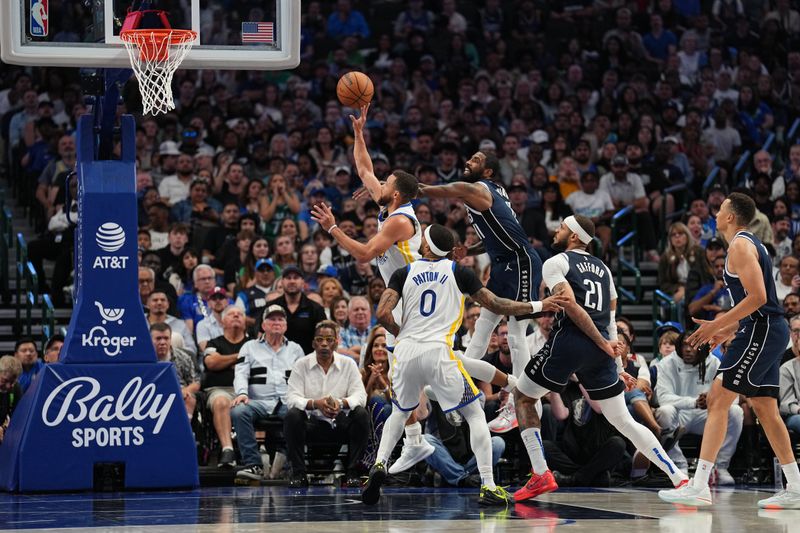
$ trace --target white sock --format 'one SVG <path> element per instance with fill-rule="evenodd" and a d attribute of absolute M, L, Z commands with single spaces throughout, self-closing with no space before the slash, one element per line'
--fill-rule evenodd
<path fill-rule="evenodd" d="M 398 408 L 394 408 L 391 414 L 384 424 L 384 426 L 375 462 L 386 464 L 394 447 L 402 435 L 405 424 L 410 414 L 402 411 Z"/>
<path fill-rule="evenodd" d="M 533 472 L 538 475 L 544 474 L 548 469 L 547 463 L 544 455 L 541 437 L 541 430 L 538 428 L 530 428 L 523 430 L 520 434 L 529 456 Z"/>
<path fill-rule="evenodd" d="M 710 475 L 714 467 L 714 463 L 699 458 L 697 465 L 695 476 L 692 482 L 693 486 L 697 488 L 704 488 L 708 486 Z"/>
<path fill-rule="evenodd" d="M 233 448 L 231 446 L 227 446 L 222 448 L 222 451 L 224 451 L 228 450 L 233 451 Z"/>
<path fill-rule="evenodd" d="M 421 426 L 419 422 L 415 422 L 405 426 L 406 444 L 411 445 L 418 445 L 422 443 L 421 430 Z"/>
<path fill-rule="evenodd" d="M 497 487 L 493 479 L 493 469 L 491 465 L 483 467 L 478 468 L 479 474 L 481 478 L 481 483 L 485 486 L 490 490 L 493 490 Z"/>
<path fill-rule="evenodd" d="M 508 374 L 507 379 L 508 379 L 508 383 L 507 384 L 503 389 L 507 392 L 511 392 L 516 388 L 518 379 L 513 375 L 512 374 Z"/>
<path fill-rule="evenodd" d="M 621 393 L 614 397 L 598 401 L 604 416 L 619 432 L 632 442 L 638 451 L 644 455 L 655 465 L 671 478 L 672 483 L 676 486 L 687 477 L 675 464 L 669 457 L 653 433 L 644 426 L 635 421 L 627 408 L 624 398 L 624 394 Z"/>
<path fill-rule="evenodd" d="M 791 486 L 793 490 L 800 491 L 800 470 L 796 461 L 788 464 L 781 466 L 783 472 L 786 477 L 787 481 L 787 487 Z"/>

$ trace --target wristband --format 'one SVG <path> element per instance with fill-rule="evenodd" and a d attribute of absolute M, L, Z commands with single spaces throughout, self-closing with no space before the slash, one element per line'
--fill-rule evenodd
<path fill-rule="evenodd" d="M 338 227 L 338 225 L 337 224 L 333 224 L 327 231 L 330 235 L 333 230 L 333 229 Z"/>
<path fill-rule="evenodd" d="M 622 361 L 622 357 L 616 357 L 615 360 L 617 368 L 617 373 L 620 374 L 624 372 L 624 369 Z"/>
<path fill-rule="evenodd" d="M 532 313 L 538 313 L 542 311 L 543 307 L 543 305 L 541 301 L 531 301 L 529 302 L 530 304 L 532 309 Z"/>

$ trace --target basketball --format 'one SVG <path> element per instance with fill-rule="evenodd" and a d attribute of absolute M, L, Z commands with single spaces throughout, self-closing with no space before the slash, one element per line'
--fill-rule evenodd
<path fill-rule="evenodd" d="M 367 75 L 362 72 L 355 71 L 344 74 L 337 83 L 337 96 L 340 102 L 345 106 L 357 108 L 370 103 L 374 93 L 373 83 Z"/>

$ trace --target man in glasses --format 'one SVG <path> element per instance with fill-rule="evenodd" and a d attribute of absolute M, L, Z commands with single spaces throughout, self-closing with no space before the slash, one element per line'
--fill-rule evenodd
<path fill-rule="evenodd" d="M 289 376 L 287 400 L 289 410 L 284 421 L 284 432 L 289 460 L 292 467 L 291 487 L 304 487 L 308 485 L 305 465 L 304 448 L 307 441 L 348 444 L 347 474 L 345 485 L 349 487 L 361 487 L 358 466 L 365 451 L 370 433 L 370 417 L 365 408 L 366 394 L 357 365 L 353 359 L 333 351 L 338 344 L 339 329 L 335 321 L 323 320 L 316 325 L 313 341 L 314 352 L 296 361 Z"/>
<path fill-rule="evenodd" d="M 284 417 L 287 411 L 287 380 L 295 361 L 304 356 L 301 346 L 285 337 L 287 325 L 287 316 L 284 307 L 272 304 L 264 311 L 262 326 L 265 332 L 263 338 L 246 342 L 241 348 L 235 369 L 233 385 L 235 395 L 231 417 L 237 435 L 242 462 L 245 468 L 236 473 L 236 477 L 242 479 L 260 480 L 265 475 L 255 436 L 254 421 L 272 416 Z"/>

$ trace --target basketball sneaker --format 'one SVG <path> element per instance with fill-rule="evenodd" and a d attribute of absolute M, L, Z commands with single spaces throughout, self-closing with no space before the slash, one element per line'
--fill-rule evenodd
<path fill-rule="evenodd" d="M 488 506 L 499 506 L 497 505 L 507 506 L 511 503 L 513 503 L 513 498 L 503 487 L 497 486 L 493 489 L 489 489 L 486 485 L 481 486 L 478 501 L 479 505 Z"/>
<path fill-rule="evenodd" d="M 434 453 L 435 447 L 422 437 L 420 444 L 410 445 L 406 437 L 400 456 L 390 467 L 388 471 L 391 474 L 396 474 L 405 471 Z"/>
<path fill-rule="evenodd" d="M 701 488 L 695 488 L 691 480 L 683 480 L 676 488 L 667 490 L 659 490 L 658 495 L 661 500 L 671 503 L 697 507 L 712 505 L 713 501 L 711 495 L 710 489 L 708 486 Z"/>
<path fill-rule="evenodd" d="M 788 484 L 787 489 L 780 491 L 770 498 L 763 499 L 758 501 L 758 507 L 764 509 L 771 509 L 775 510 L 786 509 L 800 509 L 800 491 L 794 489 L 796 488 Z"/>
<path fill-rule="evenodd" d="M 526 500 L 554 491 L 558 489 L 558 485 L 551 471 L 547 470 L 543 475 L 536 474 L 532 471 L 526 484 L 514 493 L 514 501 L 518 502 Z"/>
<path fill-rule="evenodd" d="M 254 480 L 259 481 L 263 478 L 264 474 L 263 466 L 259 465 L 253 465 L 240 470 L 236 473 L 236 477 L 239 478 Z"/>
<path fill-rule="evenodd" d="M 498 416 L 488 423 L 489 430 L 494 433 L 502 434 L 510 431 L 518 426 L 515 408 L 513 402 L 509 400 L 502 408 L 498 410 Z"/>
<path fill-rule="evenodd" d="M 374 505 L 379 501 L 381 493 L 381 485 L 385 482 L 387 475 L 386 467 L 383 462 L 378 462 L 370 469 L 369 476 L 366 482 L 364 483 L 361 494 L 362 503 L 369 505 Z"/>

